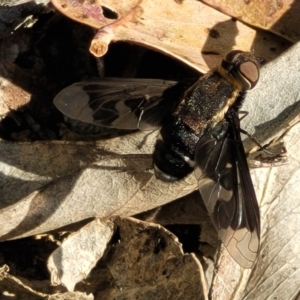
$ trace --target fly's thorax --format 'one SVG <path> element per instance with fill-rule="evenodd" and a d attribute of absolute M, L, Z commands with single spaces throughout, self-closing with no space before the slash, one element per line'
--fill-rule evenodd
<path fill-rule="evenodd" d="M 223 120 L 224 120 L 225 116 L 229 109 L 229 108 L 242 101 L 241 94 L 241 90 L 239 89 L 234 89 L 232 93 L 231 97 L 228 97 L 227 101 L 222 109 L 215 114 L 212 118 L 210 122 L 210 125 L 213 127 L 218 123 Z"/>
<path fill-rule="evenodd" d="M 230 107 L 234 105 L 241 91 L 240 87 L 229 82 L 219 71 L 219 69 L 214 69 L 199 79 L 185 94 L 183 99 L 177 109 L 173 114 L 182 120 L 183 123 L 193 130 L 195 134 L 200 135 L 208 124 L 217 122 L 222 120 Z"/>

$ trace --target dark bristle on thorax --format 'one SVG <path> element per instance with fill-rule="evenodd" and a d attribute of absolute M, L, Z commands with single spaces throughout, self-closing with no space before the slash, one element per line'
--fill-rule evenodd
<path fill-rule="evenodd" d="M 238 92 L 235 87 L 225 80 L 218 70 L 213 70 L 204 76 L 189 89 L 186 93 L 183 100 L 174 114 L 180 116 L 182 122 L 190 127 L 196 134 L 200 134 L 205 126 L 205 125 L 216 119 L 215 118 L 222 110 L 225 114 L 230 102 L 234 102 Z"/>

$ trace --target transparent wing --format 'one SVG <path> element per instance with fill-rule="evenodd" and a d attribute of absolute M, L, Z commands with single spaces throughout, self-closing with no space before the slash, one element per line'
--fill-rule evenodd
<path fill-rule="evenodd" d="M 160 127 L 166 112 L 179 103 L 178 102 L 183 93 L 190 83 L 178 83 L 174 81 L 168 81 L 152 79 L 105 78 L 87 82 L 82 82 L 74 84 L 62 90 L 54 99 L 54 104 L 62 113 L 71 118 L 79 120 L 83 122 L 90 123 L 100 126 L 124 129 L 132 129 L 149 130 Z"/>
<path fill-rule="evenodd" d="M 242 142 L 237 127 L 233 126 L 232 122 L 223 120 L 201 137 L 197 145 L 195 156 L 195 173 L 199 183 L 199 190 L 204 201 L 213 223 L 217 230 L 222 241 L 235 261 L 245 268 L 251 268 L 255 261 L 259 251 L 260 239 L 260 224 L 259 209 L 250 175 Z"/>

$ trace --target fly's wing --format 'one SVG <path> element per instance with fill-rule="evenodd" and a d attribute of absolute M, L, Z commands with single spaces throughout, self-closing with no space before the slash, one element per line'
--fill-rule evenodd
<path fill-rule="evenodd" d="M 244 150 L 240 136 L 239 129 L 233 125 L 231 121 L 224 120 L 216 125 L 200 138 L 196 148 L 195 159 L 195 173 L 199 183 L 199 190 L 204 201 L 213 223 L 217 230 L 221 239 L 228 251 L 235 261 L 245 268 L 251 268 L 255 261 L 259 251 L 260 239 L 260 224 L 259 209 L 249 171 Z"/>
<path fill-rule="evenodd" d="M 152 79 L 136 79 L 114 78 L 107 78 L 86 82 L 82 82 L 74 84 L 64 89 L 55 97 L 54 102 L 55 106 L 64 114 L 70 118 L 100 126 L 124 129 L 131 129 L 150 130 L 161 126 L 161 123 L 167 111 L 171 109 L 179 100 L 184 91 L 188 87 L 187 83 L 178 83 L 174 81 L 168 81 Z"/>

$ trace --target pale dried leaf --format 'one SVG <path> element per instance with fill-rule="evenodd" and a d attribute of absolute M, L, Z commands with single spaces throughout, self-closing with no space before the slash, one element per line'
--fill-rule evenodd
<path fill-rule="evenodd" d="M 288 150 L 288 163 L 278 167 L 256 169 L 251 172 L 257 195 L 261 201 L 262 235 L 261 252 L 251 278 L 244 293 L 246 300 L 262 298 L 263 299 L 271 298 L 286 299 L 294 299 L 295 295 L 299 292 L 300 282 L 300 228 L 299 230 L 300 218 L 299 204 L 300 196 L 300 162 L 299 158 L 300 140 L 300 123 L 291 128 L 283 138 L 285 144 Z"/>
<path fill-rule="evenodd" d="M 261 74 L 260 79 L 256 87 L 248 92 L 245 102 L 242 109 L 250 113 L 242 121 L 242 128 L 252 134 L 263 144 L 267 144 L 273 140 L 278 138 L 294 124 L 299 121 L 300 107 L 300 47 L 300 43 L 297 43 L 277 59 L 265 65 L 261 70 Z M 257 149 L 258 147 L 248 137 L 244 145 L 247 151 L 251 148 Z"/>
<path fill-rule="evenodd" d="M 77 172 L 106 156 L 133 154 L 152 154 L 158 131 L 145 134 L 145 132 L 138 132 L 131 135 L 119 137 L 104 141 L 98 141 L 97 143 L 81 142 L 65 142 L 59 141 L 20 143 L 4 141 L 0 141 L 0 150 L 1 154 L 0 167 L 2 173 L 0 176 L 0 182 L 2 198 L 1 199 L 0 208 L 13 204 L 30 193 L 63 176 Z"/>
<path fill-rule="evenodd" d="M 102 222 L 98 219 L 96 219 L 68 237 L 59 248 L 56 249 L 51 255 L 48 260 L 48 269 L 51 275 L 51 283 L 54 285 L 63 284 L 69 291 L 73 291 L 76 284 L 87 277 L 91 270 L 102 256 L 106 248 L 107 244 L 111 238 L 113 233 L 113 223 L 110 221 Z"/>
<path fill-rule="evenodd" d="M 198 1 L 186 0 L 181 2 L 170 0 L 161 3 L 161 1 L 145 0 L 141 1 L 135 0 L 121 2 L 113 0 L 96 0 L 91 3 L 87 1 L 82 2 L 70 0 L 51 0 L 55 7 L 65 15 L 77 21 L 91 26 L 100 30 L 92 42 L 91 51 L 97 56 L 101 56 L 106 53 L 110 41 L 127 41 L 150 47 L 180 60 L 202 72 L 218 65 L 225 54 L 233 48 L 248 51 L 254 49 L 256 54 L 263 57 L 269 61 L 275 58 L 287 48 L 289 43 L 285 40 L 261 30 L 255 30 L 237 21 Z M 108 8 L 117 15 L 117 19 L 110 19 L 105 17 L 101 6 Z"/>
<path fill-rule="evenodd" d="M 72 173 L 61 177 L 47 185 L 40 190 L 32 193 L 18 202 L 2 209 L 0 213 L 4 225 L 0 229 L 0 235 L 2 240 L 41 233 L 91 217 L 103 218 L 110 216 L 122 215 L 126 216 L 135 214 L 161 205 L 192 192 L 196 187 L 196 180 L 192 174 L 180 182 L 169 184 L 156 179 L 152 170 L 152 160 L 151 155 L 131 155 L 126 156 L 105 156 L 99 157 L 97 162 Z"/>
<path fill-rule="evenodd" d="M 244 269 L 240 268 L 228 253 L 222 244 L 221 249 L 220 258 L 218 267 L 214 274 L 213 281 L 210 287 L 211 298 L 212 300 L 223 299 L 225 300 L 230 299 L 243 299 L 242 296 L 246 287 L 247 287 L 247 283 L 251 274 L 252 269 Z"/>
<path fill-rule="evenodd" d="M 223 1 L 217 0 L 204 0 L 202 1 L 224 13 L 234 17 L 246 23 L 265 29 L 267 29 L 294 42 L 300 41 L 300 29 L 299 25 L 300 3 L 296 0 L 286 0 L 274 1 L 270 0 L 264 1 L 256 0 L 246 1 L 224 0 Z"/>

